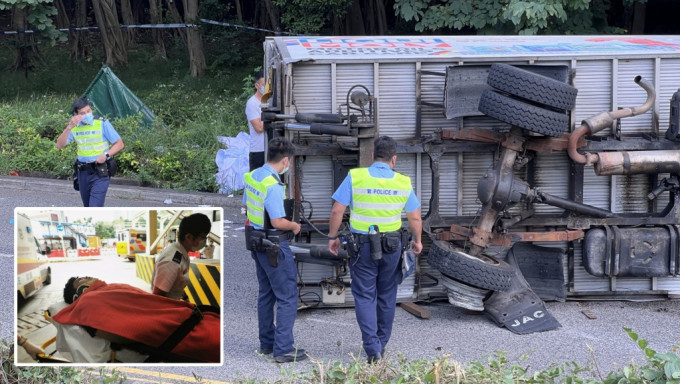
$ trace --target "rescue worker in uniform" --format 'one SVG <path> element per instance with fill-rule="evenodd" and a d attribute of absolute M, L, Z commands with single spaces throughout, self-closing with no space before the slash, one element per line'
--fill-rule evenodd
<path fill-rule="evenodd" d="M 381 136 L 375 140 L 373 157 L 374 162 L 370 167 L 352 169 L 332 197 L 335 201 L 333 205 L 329 222 L 329 251 L 336 255 L 341 245 L 338 233 L 346 206 L 350 207 L 350 226 L 356 249 L 356 254 L 349 249 L 350 258 L 351 288 L 355 303 L 355 313 L 362 335 L 363 347 L 368 357 L 368 362 L 375 362 L 383 357 L 386 345 L 390 339 L 396 304 L 397 287 L 401 280 L 400 260 L 402 253 L 402 232 L 401 211 L 406 211 L 412 238 L 410 246 L 413 254 L 419 254 L 422 249 L 421 239 L 422 223 L 419 201 L 415 195 L 409 177 L 393 171 L 396 161 L 396 142 L 388 136 Z M 379 258 L 372 255 L 377 250 L 372 247 L 370 236 L 376 236 L 382 256 Z M 370 235 L 374 231 L 379 234 Z"/>
<path fill-rule="evenodd" d="M 184 290 L 188 284 L 189 279 L 190 259 L 188 253 L 190 251 L 197 251 L 205 247 L 207 236 L 210 232 L 212 223 L 206 215 L 201 213 L 195 213 L 182 219 L 179 226 L 179 232 L 177 241 L 165 247 L 161 253 L 156 259 L 151 282 L 152 293 L 158 295 L 180 300 L 184 298 Z"/>
<path fill-rule="evenodd" d="M 60 149 L 75 140 L 77 144 L 77 168 L 78 188 L 84 207 L 103 207 L 110 180 L 109 166 L 111 157 L 124 148 L 124 142 L 109 121 L 101 117 L 93 117 L 91 103 L 87 99 L 79 98 L 74 101 L 72 105 L 73 116 L 64 130 L 57 139 L 56 146 Z"/>
<path fill-rule="evenodd" d="M 243 202 L 246 206 L 248 219 L 253 229 L 247 239 L 250 244 L 251 254 L 255 262 L 259 287 L 258 300 L 258 323 L 260 347 L 259 352 L 263 354 L 273 353 L 275 362 L 281 363 L 304 360 L 308 357 L 303 349 L 297 349 L 294 345 L 293 328 L 296 316 L 298 299 L 297 278 L 297 269 L 289 244 L 294 235 L 300 232 L 300 225 L 287 219 L 284 205 L 285 187 L 278 175 L 287 173 L 295 148 L 287 138 L 277 137 L 268 142 L 268 161 L 261 167 L 244 175 L 245 187 Z M 265 236 L 264 240 L 254 241 Z"/>

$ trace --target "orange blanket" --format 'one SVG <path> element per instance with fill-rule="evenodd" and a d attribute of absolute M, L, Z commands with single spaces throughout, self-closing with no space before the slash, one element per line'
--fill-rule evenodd
<path fill-rule="evenodd" d="M 73 303 L 56 314 L 52 319 L 63 324 L 73 324 L 90 327 L 117 335 L 155 348 L 159 346 L 191 315 L 194 304 L 150 294 L 140 289 L 124 284 L 108 284 L 102 281 L 96 281 Z M 170 353 L 199 361 L 218 363 L 220 359 L 220 330 L 221 324 L 219 314 L 205 312 L 203 318 L 193 329 Z"/>

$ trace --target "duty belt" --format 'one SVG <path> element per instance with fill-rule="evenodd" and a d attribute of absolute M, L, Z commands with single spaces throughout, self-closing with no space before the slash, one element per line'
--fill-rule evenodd
<path fill-rule="evenodd" d="M 292 231 L 283 231 L 277 230 L 273 231 L 263 230 L 258 230 L 256 229 L 253 231 L 263 233 L 267 239 L 271 241 L 276 243 L 284 241 L 289 241 L 293 239 L 295 235 Z"/>
<path fill-rule="evenodd" d="M 77 164 L 78 170 L 82 171 L 87 170 L 94 170 L 96 166 L 96 162 L 82 162 L 78 161 Z"/>
<path fill-rule="evenodd" d="M 352 234 L 355 238 L 357 243 L 359 244 L 363 244 L 369 242 L 369 235 L 367 234 L 353 233 Z M 401 236 L 401 230 L 396 230 L 398 231 L 386 232 L 382 232 L 380 233 L 381 237 L 397 236 Z"/>

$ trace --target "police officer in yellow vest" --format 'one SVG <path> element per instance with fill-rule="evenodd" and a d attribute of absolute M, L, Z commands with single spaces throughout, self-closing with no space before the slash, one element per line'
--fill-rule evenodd
<path fill-rule="evenodd" d="M 103 207 L 110 180 L 108 166 L 110 158 L 123 149 L 124 145 L 123 141 L 109 121 L 101 117 L 93 117 L 91 105 L 87 99 L 79 98 L 74 101 L 72 108 L 73 116 L 64 130 L 58 138 L 56 145 L 60 149 L 75 140 L 77 144 L 77 172 L 79 190 L 84 207 Z"/>
<path fill-rule="evenodd" d="M 256 265 L 256 273 L 259 285 L 258 306 L 258 317 L 260 353 L 265 354 L 273 353 L 274 361 L 281 363 L 304 360 L 308 357 L 303 349 L 298 349 L 294 346 L 293 327 L 296 317 L 298 297 L 297 280 L 297 269 L 289 244 L 294 234 L 300 233 L 300 224 L 287 219 L 284 206 L 285 188 L 278 174 L 284 174 L 288 171 L 291 159 L 294 154 L 294 146 L 287 138 L 277 137 L 269 141 L 266 164 L 244 175 L 245 186 L 243 202 L 246 206 L 248 219 L 254 230 L 247 240 L 250 245 L 251 253 Z M 266 241 L 256 241 L 264 236 Z M 265 242 L 270 244 L 265 247 Z"/>
<path fill-rule="evenodd" d="M 357 254 L 348 249 L 350 256 L 351 287 L 355 303 L 355 312 L 362 335 L 363 346 L 370 362 L 374 362 L 382 358 L 386 345 L 390 339 L 396 304 L 397 287 L 401 280 L 401 270 L 398 266 L 402 254 L 401 211 L 406 211 L 412 238 L 410 246 L 414 254 L 419 254 L 422 249 L 421 239 L 422 223 L 420 212 L 420 203 L 413 191 L 409 177 L 393 171 L 396 161 L 396 142 L 388 136 L 381 136 L 375 140 L 373 157 L 375 162 L 368 168 L 352 169 L 332 197 L 335 201 L 331 212 L 329 234 L 329 250 L 336 255 L 341 245 L 338 232 L 346 206 L 350 207 L 350 225 L 354 240 L 358 247 Z"/>

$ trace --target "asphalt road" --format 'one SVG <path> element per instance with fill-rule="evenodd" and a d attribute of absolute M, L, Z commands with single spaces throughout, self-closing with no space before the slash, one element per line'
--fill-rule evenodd
<path fill-rule="evenodd" d="M 546 306 L 562 325 L 558 330 L 521 336 L 498 327 L 484 316 L 470 314 L 445 302 L 420 304 L 432 312 L 432 318 L 425 320 L 419 319 L 401 309 L 397 309 L 392 338 L 387 348 L 389 359 L 401 354 L 412 359 L 430 358 L 446 355 L 462 363 L 482 360 L 498 351 L 506 351 L 511 360 L 527 356 L 520 364 L 533 370 L 546 368 L 554 362 L 574 361 L 582 365 L 596 362 L 603 374 L 631 362 L 643 363 L 644 355 L 622 329 L 625 325 L 631 327 L 657 351 L 667 351 L 680 344 L 680 300 L 647 302 L 549 302 Z M 307 371 L 314 363 L 335 360 L 349 361 L 361 351 L 360 333 L 352 309 L 307 309 L 299 312 L 294 330 L 297 344 L 308 351 L 313 360 L 296 364 L 278 365 L 255 353 L 258 346 L 256 305 L 257 287 L 253 261 L 243 245 L 243 220 L 237 198 L 220 197 L 220 201 L 200 200 L 204 202 L 214 202 L 225 208 L 225 252 L 223 283 L 225 364 L 220 367 L 138 367 L 177 378 L 191 378 L 194 374 L 206 380 L 227 381 L 243 377 L 274 380 L 289 371 Z M 12 337 L 14 324 L 12 263 L 13 231 L 9 223 L 15 206 L 78 206 L 80 202 L 75 193 L 38 191 L 3 185 L 0 177 L 0 233 L 5 241 L 0 242 L 0 271 L 6 275 L 0 284 L 0 338 Z M 107 206 L 165 206 L 163 198 L 172 194 L 174 205 L 192 206 L 183 202 L 179 193 L 161 190 L 143 191 L 136 199 L 107 197 Z M 584 309 L 596 318 L 591 319 L 584 315 Z M 187 194 L 187 201 L 195 198 L 194 194 Z M 127 373 L 137 377 L 128 368 Z"/>

